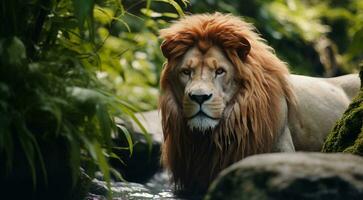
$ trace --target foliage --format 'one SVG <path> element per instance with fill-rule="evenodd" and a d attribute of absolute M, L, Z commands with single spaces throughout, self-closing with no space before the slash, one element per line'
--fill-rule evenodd
<path fill-rule="evenodd" d="M 359 0 L 344 1 L 334 0 L 319 1 L 313 0 L 276 0 L 272 1 L 258 0 L 249 0 L 243 1 L 233 0 L 229 1 L 223 0 L 197 1 L 193 0 L 190 7 L 191 12 L 213 12 L 217 11 L 231 13 L 245 17 L 249 21 L 254 23 L 263 36 L 276 51 L 278 55 L 289 63 L 293 71 L 301 74 L 320 75 L 324 74 L 328 76 L 339 74 L 339 71 L 350 72 L 357 69 L 359 63 L 362 61 L 363 55 L 360 50 L 363 45 L 363 16 L 361 11 L 363 8 L 363 2 Z M 336 72 L 332 68 L 338 68 Z"/>
<path fill-rule="evenodd" d="M 76 18 L 65 12 L 65 7 L 73 9 L 71 2 L 49 2 L 33 1 L 15 2 L 3 2 L 2 7 L 7 9 L 9 13 L 2 13 L 9 18 L 10 24 L 4 24 L 1 30 L 8 30 L 2 32 L 0 45 L 1 63 L 1 86 L 2 90 L 1 101 L 1 137 L 0 150 L 6 154 L 5 160 L 9 170 L 12 170 L 13 151 L 18 151 L 18 147 L 14 145 L 15 141 L 20 140 L 21 149 L 25 154 L 33 177 L 34 185 L 36 185 L 35 162 L 43 163 L 41 149 L 38 144 L 38 140 L 55 140 L 63 137 L 68 139 L 71 152 L 71 161 L 76 177 L 80 163 L 81 150 L 84 149 L 83 156 L 90 157 L 99 165 L 101 170 L 105 173 L 106 179 L 109 179 L 109 167 L 105 163 L 106 159 L 104 150 L 104 146 L 110 146 L 110 139 L 111 133 L 116 131 L 110 114 L 112 102 L 107 95 L 103 94 L 101 88 L 92 74 L 85 67 L 85 62 L 80 58 L 81 54 L 63 44 L 58 39 L 61 31 L 75 29 L 83 29 L 83 24 L 76 25 L 77 21 L 85 21 L 88 14 L 84 13 Z M 43 174 L 46 179 L 46 170 L 43 165 Z M 19 18 L 22 11 L 24 18 Z M 81 5 L 75 5 L 75 10 Z M 29 30 L 35 30 L 30 35 Z M 69 17 L 70 21 L 64 19 Z"/>
<path fill-rule="evenodd" d="M 13 169 L 14 151 L 21 151 L 25 154 L 33 180 L 33 185 L 36 185 L 37 177 L 41 177 L 35 168 L 39 163 L 42 167 L 42 176 L 46 179 L 47 170 L 44 165 L 42 154 L 46 151 L 39 145 L 39 141 L 50 141 L 66 138 L 71 154 L 70 163 L 73 169 L 73 177 L 76 182 L 81 162 L 91 176 L 96 166 L 103 172 L 106 181 L 110 182 L 110 172 L 115 172 L 108 166 L 108 157 L 118 157 L 112 153 L 111 137 L 118 137 L 118 131 L 129 141 L 127 149 L 132 153 L 132 143 L 130 133 L 120 125 L 116 126 L 114 117 L 130 117 L 138 123 L 133 113 L 136 109 L 127 102 L 134 101 L 129 94 L 145 84 L 156 86 L 158 69 L 151 61 L 146 60 L 145 55 L 161 63 L 161 57 L 157 50 L 156 24 L 163 24 L 163 21 L 155 22 L 149 18 L 145 20 L 128 13 L 121 1 L 113 1 L 45 0 L 15 0 L 13 1 L 1 1 L 0 6 L 2 23 L 0 33 L 0 157 L 7 167 L 8 173 Z M 132 34 L 126 18 L 130 16 L 138 20 L 144 21 L 150 29 L 137 34 Z M 149 89 L 147 94 L 135 95 L 138 102 L 147 101 L 150 96 L 157 96 L 155 89 Z M 162 1 L 171 4 L 181 14 L 180 6 L 174 0 Z M 150 13 L 150 0 L 146 2 L 144 13 Z M 123 70 L 131 65 L 134 69 Z M 150 108 L 149 104 L 141 107 Z M 169 13 L 164 15 L 173 16 Z M 126 77 L 131 77 L 129 81 Z"/>
<path fill-rule="evenodd" d="M 98 24 L 96 34 L 99 39 L 103 41 L 103 46 L 99 51 L 102 64 L 97 72 L 98 78 L 106 85 L 113 90 L 116 95 L 125 100 L 131 102 L 136 102 L 137 107 L 142 110 L 148 110 L 155 109 L 157 104 L 159 78 L 164 59 L 161 53 L 159 46 L 158 32 L 160 28 L 164 27 L 168 24 L 166 20 L 174 19 L 183 14 L 182 7 L 174 1 L 153 1 L 148 8 L 143 8 L 143 1 L 124 1 L 124 15 L 122 20 L 115 20 L 111 17 L 115 14 L 115 10 L 96 7 L 94 12 L 95 16 L 95 20 Z M 187 1 L 182 1 L 182 5 L 186 5 Z M 146 16 L 141 19 L 140 15 Z"/>
<path fill-rule="evenodd" d="M 362 1 L 357 0 L 347 1 L 338 3 L 332 0 L 322 1 L 306 0 L 302 1 L 292 0 L 277 0 L 273 1 L 257 0 L 248 0 L 244 1 L 234 0 L 218 0 L 200 1 L 192 0 L 189 4 L 183 0 L 178 9 L 184 9 L 187 13 L 224 12 L 242 16 L 248 21 L 254 23 L 263 36 L 275 50 L 277 54 L 291 66 L 291 70 L 295 73 L 319 76 L 333 76 L 343 73 L 354 72 L 363 56 L 360 50 L 363 40 L 363 34 L 362 13 L 358 11 L 363 9 Z M 141 1 L 125 0 L 124 5 L 125 14 L 121 21 L 109 18 L 115 12 L 111 10 L 103 11 L 95 10 L 95 20 L 98 24 L 96 34 L 100 38 L 104 40 L 104 48 L 100 49 L 102 64 L 97 76 L 122 99 L 135 103 L 142 110 L 156 109 L 157 101 L 159 76 L 164 60 L 159 49 L 158 30 L 168 25 L 170 21 L 177 18 L 176 9 L 172 6 L 162 3 L 164 1 L 153 1 L 148 12 L 145 8 L 146 4 Z M 149 17 L 140 18 L 140 13 Z"/>
<path fill-rule="evenodd" d="M 292 0 L 277 0 L 273 1 L 257 0 L 248 0 L 244 1 L 234 0 L 218 0 L 200 1 L 192 0 L 189 4 L 183 0 L 178 9 L 184 9 L 186 13 L 225 12 L 243 16 L 246 20 L 255 24 L 258 30 L 271 46 L 275 49 L 277 54 L 291 66 L 291 70 L 295 73 L 319 76 L 333 76 L 343 73 L 354 72 L 363 56 L 359 48 L 363 46 L 362 17 L 362 2 L 358 0 L 347 1 L 338 3 L 332 0 L 322 1 L 306 0 L 302 1 Z M 125 14 L 121 21 L 109 18 L 115 12 L 111 10 L 101 11 L 95 10 L 95 20 L 98 24 L 96 34 L 101 40 L 105 40 L 103 49 L 98 50 L 103 60 L 98 75 L 102 82 L 109 87 L 123 99 L 134 103 L 142 110 L 156 109 L 157 101 L 159 76 L 164 60 L 159 49 L 158 30 L 168 25 L 170 21 L 177 18 L 176 10 L 173 6 L 163 3 L 165 1 L 153 1 L 148 10 L 146 8 L 146 2 L 127 0 L 124 3 Z M 139 15 L 145 15 L 149 17 L 140 18 Z"/>

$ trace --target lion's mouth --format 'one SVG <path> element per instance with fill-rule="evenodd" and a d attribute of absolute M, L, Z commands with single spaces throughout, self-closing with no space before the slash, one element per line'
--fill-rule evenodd
<path fill-rule="evenodd" d="M 204 132 L 210 130 L 212 130 L 218 125 L 220 118 L 216 118 L 209 115 L 201 109 L 198 112 L 190 117 L 186 118 L 189 120 L 187 122 L 190 129 L 199 132 Z"/>
<path fill-rule="evenodd" d="M 217 118 L 210 116 L 204 112 L 200 109 L 198 112 L 190 117 L 188 117 L 188 120 L 192 119 L 196 117 L 204 117 L 214 120 L 219 120 L 219 118 Z"/>

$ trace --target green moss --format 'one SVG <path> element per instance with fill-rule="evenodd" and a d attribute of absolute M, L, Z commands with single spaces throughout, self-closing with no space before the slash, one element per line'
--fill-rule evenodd
<path fill-rule="evenodd" d="M 361 87 L 361 90 L 356 98 L 354 98 L 352 102 L 344 113 L 342 118 L 338 121 L 325 142 L 322 151 L 325 152 L 344 152 L 356 154 L 363 156 L 363 87 Z M 363 84 L 363 67 L 360 74 L 360 75 L 362 86 Z"/>

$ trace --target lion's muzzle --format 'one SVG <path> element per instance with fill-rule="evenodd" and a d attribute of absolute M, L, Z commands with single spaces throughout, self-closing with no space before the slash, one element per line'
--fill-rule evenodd
<path fill-rule="evenodd" d="M 189 97 L 191 100 L 196 102 L 201 105 L 202 104 L 206 101 L 210 99 L 211 99 L 212 95 L 213 94 L 195 94 L 189 93 L 189 95 L 188 93 Z"/>
<path fill-rule="evenodd" d="M 221 103 L 212 92 L 210 92 L 199 90 L 193 90 L 184 95 L 183 108 L 184 116 L 186 117 L 189 128 L 193 130 L 197 130 L 203 132 L 207 130 L 212 129 L 217 126 L 221 117 L 221 114 L 223 110 Z"/>

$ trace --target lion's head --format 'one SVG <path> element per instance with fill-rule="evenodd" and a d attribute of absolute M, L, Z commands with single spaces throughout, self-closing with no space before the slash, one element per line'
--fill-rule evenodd
<path fill-rule="evenodd" d="M 253 26 L 232 15 L 214 14 L 208 14 L 187 16 L 176 22 L 170 27 L 160 31 L 160 35 L 164 40 L 161 46 L 162 51 L 167 60 L 161 76 L 161 88 L 160 107 L 162 115 L 162 123 L 165 141 L 163 147 L 162 153 L 164 165 L 171 170 L 175 182 L 180 189 L 194 190 L 205 189 L 220 170 L 248 155 L 270 151 L 279 125 L 280 103 L 282 99 L 289 103 L 293 100 L 291 90 L 286 78 L 289 72 L 285 64 L 276 57 L 271 47 L 267 46 L 255 31 Z"/>
<path fill-rule="evenodd" d="M 222 49 L 216 46 L 211 46 L 203 52 L 199 47 L 191 47 L 180 60 L 180 63 L 176 66 L 174 74 L 175 78 L 175 83 L 181 90 L 175 90 L 177 98 L 183 102 L 181 107 L 188 126 L 192 130 L 202 133 L 213 129 L 217 126 L 221 119 L 226 106 L 231 100 L 236 93 L 238 84 L 235 75 L 236 72 L 232 64 L 224 54 Z"/>

